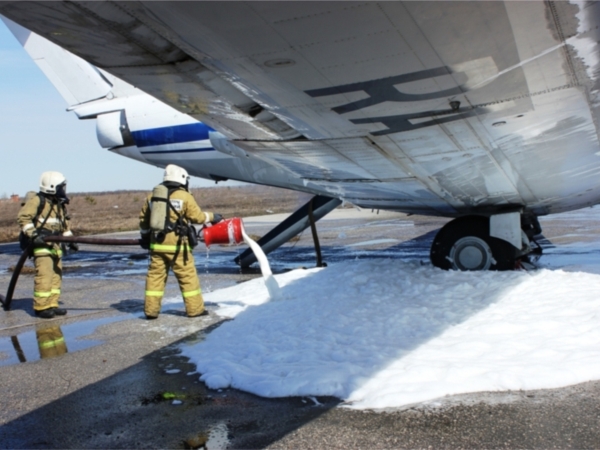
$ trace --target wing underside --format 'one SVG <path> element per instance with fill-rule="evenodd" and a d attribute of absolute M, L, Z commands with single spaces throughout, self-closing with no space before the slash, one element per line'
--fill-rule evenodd
<path fill-rule="evenodd" d="M 539 215 L 599 204 L 600 149 L 598 143 L 598 29 L 599 5 L 577 2 L 104 2 L 0 2 L 0 13 L 184 113 L 219 131 L 249 155 L 282 171 L 307 191 L 338 197 L 361 206 L 449 216 L 475 211 L 525 207 Z"/>

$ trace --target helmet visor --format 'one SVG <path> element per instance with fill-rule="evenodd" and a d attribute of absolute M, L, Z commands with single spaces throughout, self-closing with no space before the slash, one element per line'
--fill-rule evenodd
<path fill-rule="evenodd" d="M 69 199 L 67 196 L 67 190 L 66 181 L 56 186 L 56 197 L 63 201 L 63 203 L 69 203 Z"/>

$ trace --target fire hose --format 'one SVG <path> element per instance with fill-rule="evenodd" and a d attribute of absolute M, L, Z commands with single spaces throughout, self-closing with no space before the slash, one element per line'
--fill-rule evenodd
<path fill-rule="evenodd" d="M 140 245 L 141 239 L 122 239 L 100 238 L 87 237 L 67 236 L 56 236 L 52 235 L 44 237 L 44 242 L 71 243 L 78 243 L 95 245 L 118 246 Z M 24 250 L 15 266 L 9 285 L 6 296 L 0 295 L 0 303 L 5 311 L 9 311 L 15 287 L 23 266 L 27 258 L 33 249 L 33 242 L 31 242 L 28 247 Z"/>

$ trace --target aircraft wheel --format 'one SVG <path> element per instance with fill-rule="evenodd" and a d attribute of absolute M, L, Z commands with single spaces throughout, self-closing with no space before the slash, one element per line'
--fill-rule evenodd
<path fill-rule="evenodd" d="M 489 218 L 481 216 L 466 216 L 454 220 L 448 223 L 438 232 L 431 246 L 430 258 L 434 266 L 447 270 L 477 271 L 482 270 L 511 270 L 515 268 L 516 258 L 516 249 L 506 241 L 489 236 Z"/>

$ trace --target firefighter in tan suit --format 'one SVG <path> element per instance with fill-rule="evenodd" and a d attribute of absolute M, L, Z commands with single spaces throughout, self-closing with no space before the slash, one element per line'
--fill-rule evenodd
<path fill-rule="evenodd" d="M 204 303 L 188 236 L 188 231 L 192 223 L 206 224 L 220 222 L 222 215 L 202 211 L 188 190 L 189 175 L 184 169 L 175 165 L 168 165 L 165 169 L 162 185 L 168 188 L 168 199 L 166 211 L 168 218 L 165 222 L 165 229 L 159 231 L 150 229 L 152 206 L 158 204 L 152 194 L 148 196 L 140 213 L 140 228 L 142 247 L 150 249 L 150 263 L 146 279 L 145 302 L 144 310 L 147 319 L 154 319 L 158 317 L 170 267 L 172 268 L 179 284 L 188 317 L 194 317 L 209 314 L 204 308 Z M 158 211 L 158 206 L 153 206 Z"/>
<path fill-rule="evenodd" d="M 46 244 L 43 239 L 45 236 L 61 234 L 65 236 L 73 235 L 70 230 L 65 206 L 70 201 L 66 195 L 66 179 L 60 172 L 44 172 L 41 176 L 39 193 L 28 199 L 19 211 L 17 221 L 23 233 L 33 241 L 33 254 L 35 270 L 34 289 L 34 309 L 36 316 L 46 319 L 52 318 L 56 315 L 64 315 L 68 312 L 59 306 L 59 299 L 61 291 L 62 273 L 62 252 L 61 247 L 58 243 Z M 78 249 L 76 244 L 69 245 L 74 250 Z"/>

